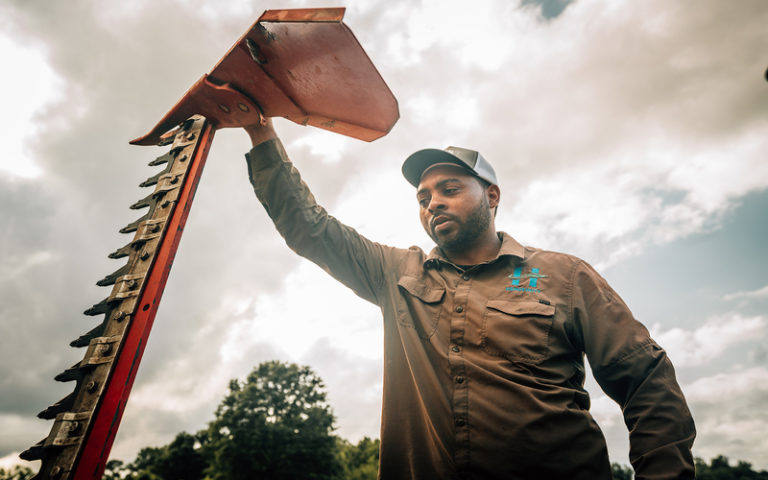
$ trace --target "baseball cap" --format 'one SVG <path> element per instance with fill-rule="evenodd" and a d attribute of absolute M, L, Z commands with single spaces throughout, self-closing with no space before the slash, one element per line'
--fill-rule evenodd
<path fill-rule="evenodd" d="M 490 163 L 477 151 L 453 146 L 449 146 L 443 150 L 435 149 L 424 149 L 411 154 L 402 165 L 402 173 L 408 182 L 417 188 L 424 172 L 433 165 L 446 163 L 453 164 L 463 167 L 471 174 L 491 184 L 498 184 L 495 172 Z"/>

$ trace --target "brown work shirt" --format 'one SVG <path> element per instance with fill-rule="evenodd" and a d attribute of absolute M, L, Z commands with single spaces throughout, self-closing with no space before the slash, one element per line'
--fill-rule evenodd
<path fill-rule="evenodd" d="M 695 434 L 693 421 L 667 356 L 609 285 L 587 263 L 568 255 L 522 246 L 507 234 L 501 233 L 502 245 L 496 259 L 465 269 L 452 263 L 436 248 L 429 255 L 417 247 L 402 249 L 374 243 L 331 216 L 318 205 L 276 139 L 257 145 L 247 156 L 250 177 L 256 193 L 290 248 L 317 264 L 363 298 L 381 307 L 384 321 L 384 371 L 380 466 L 381 479 L 611 479 L 605 439 L 589 412 L 590 399 L 583 387 L 585 376 L 584 353 L 602 389 L 621 406 L 630 435 L 630 458 L 638 479 L 693 478 L 693 462 L 690 450 Z"/>

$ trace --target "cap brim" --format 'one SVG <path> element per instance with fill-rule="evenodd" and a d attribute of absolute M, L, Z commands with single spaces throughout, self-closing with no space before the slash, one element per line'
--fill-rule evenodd
<path fill-rule="evenodd" d="M 467 169 L 472 173 L 468 166 L 459 158 L 443 150 L 435 149 L 423 149 L 412 154 L 406 159 L 402 166 L 402 172 L 407 181 L 415 187 L 418 187 L 421 178 L 423 174 L 430 166 L 441 163 L 448 163 L 457 165 Z"/>

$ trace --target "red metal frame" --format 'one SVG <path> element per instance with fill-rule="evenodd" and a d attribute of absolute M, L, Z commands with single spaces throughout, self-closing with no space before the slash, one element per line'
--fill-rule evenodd
<path fill-rule="evenodd" d="M 215 132 L 213 125 L 207 120 L 200 134 L 200 140 L 194 154 L 177 203 L 166 227 L 166 234 L 163 242 L 159 247 L 154 263 L 147 275 L 144 288 L 139 298 L 135 315 L 125 337 L 121 352 L 117 356 L 113 370 L 100 404 L 93 413 L 88 441 L 84 445 L 71 479 L 79 480 L 92 479 L 96 480 L 102 477 L 146 344 L 173 262 Z"/>
<path fill-rule="evenodd" d="M 370 142 L 388 133 L 399 118 L 398 104 L 393 94 L 352 32 L 342 21 L 344 8 L 322 9 L 267 10 L 218 62 L 211 71 L 196 82 L 149 133 L 130 142 L 139 145 L 155 145 L 163 133 L 194 114 L 203 115 L 218 128 L 243 126 L 257 123 L 260 114 L 269 117 L 284 117 L 299 124 L 313 126 Z"/>

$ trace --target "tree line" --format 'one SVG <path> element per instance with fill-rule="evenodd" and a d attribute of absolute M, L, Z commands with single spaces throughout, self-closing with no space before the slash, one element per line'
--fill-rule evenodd
<path fill-rule="evenodd" d="M 321 379 L 309 367 L 274 361 L 259 364 L 243 381 L 231 380 L 226 395 L 215 411 L 214 420 L 205 428 L 195 433 L 180 432 L 167 446 L 141 448 L 134 461 L 127 463 L 115 458 L 108 461 L 103 480 L 244 480 L 259 479 L 284 480 L 376 480 L 378 471 L 379 440 L 366 437 L 354 444 L 334 434 L 334 416 L 327 402 L 325 388 Z M 700 480 L 768 480 L 768 472 L 753 470 L 751 464 L 741 461 L 732 466 L 726 456 L 716 456 L 708 465 L 703 459 L 696 458 L 696 477 Z M 0 480 L 27 480 L 33 476 L 32 469 L 18 466 L 8 470 L 0 468 Z M 627 466 L 614 462 L 612 469 L 614 480 L 631 480 L 634 472 Z"/>

